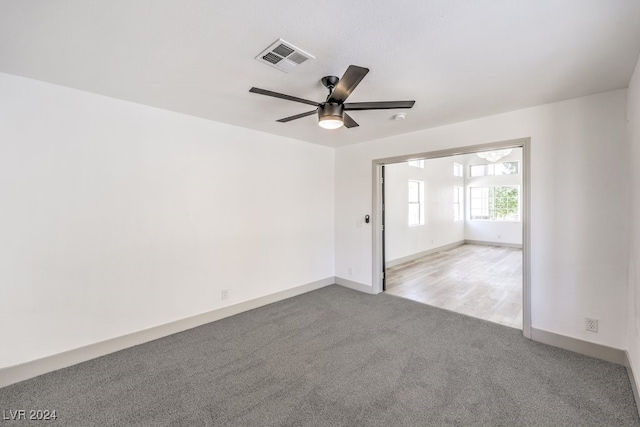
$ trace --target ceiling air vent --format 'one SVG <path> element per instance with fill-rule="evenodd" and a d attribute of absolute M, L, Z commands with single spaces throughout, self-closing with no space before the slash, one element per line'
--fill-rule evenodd
<path fill-rule="evenodd" d="M 315 57 L 308 53 L 281 39 L 279 39 L 256 57 L 255 59 L 266 64 L 288 73 L 289 72 L 309 59 L 315 59 Z"/>

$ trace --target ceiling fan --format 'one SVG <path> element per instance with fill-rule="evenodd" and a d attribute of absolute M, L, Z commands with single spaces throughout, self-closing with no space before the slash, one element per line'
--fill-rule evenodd
<path fill-rule="evenodd" d="M 318 125 L 326 129 L 336 129 L 344 125 L 347 129 L 359 126 L 345 111 L 393 109 L 406 109 L 414 107 L 415 101 L 399 101 L 365 102 L 345 103 L 346 100 L 369 71 L 369 69 L 353 65 L 350 65 L 342 77 L 326 76 L 321 79 L 322 84 L 329 90 L 329 94 L 324 102 L 316 102 L 255 87 L 250 88 L 250 92 L 315 106 L 314 110 L 277 120 L 277 122 L 287 122 L 318 113 Z"/>

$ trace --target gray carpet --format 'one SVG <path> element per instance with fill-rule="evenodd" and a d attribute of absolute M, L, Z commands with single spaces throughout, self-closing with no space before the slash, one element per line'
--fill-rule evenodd
<path fill-rule="evenodd" d="M 59 418 L 52 424 L 82 426 L 126 426 L 130 425 L 189 426 L 209 425 L 240 426 L 404 426 L 440 425 L 639 426 L 640 422 L 626 371 L 620 366 L 523 339 L 520 331 L 383 294 L 371 296 L 336 286 L 332 286 L 0 389 L 0 411 L 12 409 L 55 409 Z M 26 421 L 4 421 L 0 417 L 0 425 L 27 425 Z"/>

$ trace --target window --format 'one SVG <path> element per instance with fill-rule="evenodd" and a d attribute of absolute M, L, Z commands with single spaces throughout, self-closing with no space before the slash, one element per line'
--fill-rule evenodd
<path fill-rule="evenodd" d="M 470 187 L 470 219 L 498 220 L 509 221 L 519 221 L 519 186 L 503 186 L 499 187 Z"/>
<path fill-rule="evenodd" d="M 519 162 L 504 162 L 502 163 L 497 163 L 494 165 L 487 165 L 490 166 L 494 166 L 493 171 L 490 175 L 504 175 L 519 174 Z"/>
<path fill-rule="evenodd" d="M 420 168 L 424 168 L 424 161 L 423 159 L 421 160 L 410 160 L 407 162 L 409 166 Z"/>
<path fill-rule="evenodd" d="M 463 188 L 459 186 L 453 186 L 453 203 L 454 217 L 454 221 L 459 221 L 463 220 L 464 216 L 463 203 Z"/>
<path fill-rule="evenodd" d="M 470 165 L 470 176 L 473 177 L 486 176 L 519 174 L 519 162 L 515 161 L 513 162 L 505 162 L 492 164 Z"/>
<path fill-rule="evenodd" d="M 486 166 L 489 166 L 487 165 L 471 165 L 470 168 L 470 176 L 473 177 L 485 176 L 486 174 Z"/>
<path fill-rule="evenodd" d="M 424 183 L 421 181 L 408 180 L 408 225 L 413 226 L 424 225 Z"/>
<path fill-rule="evenodd" d="M 461 164 L 453 163 L 453 175 L 458 177 L 462 177 L 463 175 L 463 167 Z"/>

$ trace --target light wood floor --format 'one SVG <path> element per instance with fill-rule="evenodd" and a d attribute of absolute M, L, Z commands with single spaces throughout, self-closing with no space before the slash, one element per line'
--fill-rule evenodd
<path fill-rule="evenodd" d="M 387 293 L 512 327 L 522 329 L 522 249 L 465 244 L 452 249 L 431 254 L 387 269 Z"/>

